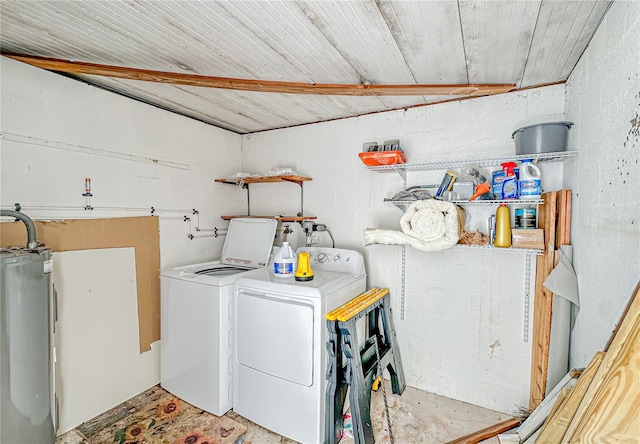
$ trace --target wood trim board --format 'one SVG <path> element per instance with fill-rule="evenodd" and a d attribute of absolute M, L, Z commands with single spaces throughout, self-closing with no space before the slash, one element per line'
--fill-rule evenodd
<path fill-rule="evenodd" d="M 48 70 L 73 74 L 80 74 L 181 85 L 235 90 L 294 94 L 336 95 L 347 96 L 390 96 L 437 95 L 478 96 L 502 93 L 515 89 L 516 84 L 399 84 L 381 85 L 359 84 L 326 84 L 217 77 L 114 66 L 50 58 L 4 53 L 6 57 Z"/>
<path fill-rule="evenodd" d="M 501 422 L 464 436 L 448 442 L 445 444 L 474 444 L 493 437 L 499 434 L 512 429 L 521 424 L 522 420 L 518 418 L 511 418 Z"/>

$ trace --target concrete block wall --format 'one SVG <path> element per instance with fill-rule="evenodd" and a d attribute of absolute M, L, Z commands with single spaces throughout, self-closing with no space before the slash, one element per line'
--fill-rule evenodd
<path fill-rule="evenodd" d="M 150 211 L 129 211 L 99 210 L 102 207 L 175 209 L 188 212 L 159 212 L 161 236 L 161 263 L 162 267 L 211 259 L 220 253 L 223 238 L 209 238 L 187 239 L 188 225 L 181 219 L 193 209 L 200 211 L 200 228 L 227 225 L 218 217 L 227 212 L 240 212 L 244 209 L 242 191 L 213 181 L 241 169 L 241 136 L 188 118 L 105 91 L 71 79 L 2 57 L 0 61 L 2 73 L 1 130 L 4 136 L 1 147 L 1 206 L 12 209 L 13 202 L 19 202 L 30 217 L 41 219 L 120 217 L 149 215 Z M 26 136 L 52 142 L 53 146 L 85 147 L 178 163 L 189 167 L 181 169 L 90 154 L 34 144 L 13 142 L 12 135 Z M 85 212 L 84 183 L 86 177 L 92 178 L 92 204 L 97 210 Z M 75 207 L 79 210 L 41 209 L 32 207 Z M 196 228 L 195 217 L 191 227 Z"/>
<path fill-rule="evenodd" d="M 200 227 L 221 226 L 220 214 L 240 214 L 246 211 L 246 192 L 212 181 L 241 170 L 262 173 L 274 167 L 290 167 L 314 180 L 304 184 L 304 211 L 330 226 L 338 247 L 358 249 L 366 256 L 370 286 L 389 286 L 409 385 L 508 413 L 528 404 L 530 344 L 523 341 L 524 257 L 505 253 L 455 250 L 429 254 L 407 248 L 405 260 L 406 299 L 401 308 L 402 248 L 391 246 L 364 246 L 362 232 L 367 227 L 398 228 L 399 210 L 382 202 L 404 186 L 396 173 L 375 173 L 364 169 L 357 156 L 363 143 L 399 138 L 410 161 L 512 155 L 511 131 L 527 124 L 568 118 L 576 123 L 571 131 L 570 148 L 581 152 L 578 158 L 543 166 L 543 186 L 547 189 L 570 188 L 574 189 L 573 242 L 582 303 L 572 338 L 571 365 L 585 365 L 596 350 L 603 348 L 639 277 L 640 235 L 638 150 L 640 38 L 640 2 L 616 1 L 566 85 L 559 85 L 496 96 L 378 114 L 244 136 L 233 134 L 10 60 L 2 59 L 2 132 L 189 164 L 187 171 L 2 140 L 0 198 L 3 208 L 19 202 L 26 206 L 84 206 L 84 177 L 93 178 L 94 206 L 200 209 Z M 222 238 L 186 240 L 186 224 L 168 214 L 160 220 L 162 267 L 211 259 L 219 254 Z M 292 184 L 251 185 L 252 213 L 295 214 L 300 208 L 300 189 Z M 88 217 L 83 210 L 29 210 L 35 218 Z M 409 173 L 407 185 L 439 182 L 442 173 Z M 128 216 L 137 212 L 92 212 L 91 217 Z M 480 229 L 486 215 L 469 213 L 469 223 Z M 294 246 L 304 242 L 299 227 L 294 223 Z M 322 245 L 332 244 L 326 233 L 320 233 Z"/>
<path fill-rule="evenodd" d="M 640 3 L 635 1 L 616 1 L 612 5 L 595 36 L 573 72 L 566 86 L 566 114 L 568 119 L 575 122 L 570 138 L 570 147 L 579 151 L 579 157 L 566 162 L 564 179 L 567 187 L 574 190 L 572 242 L 574 246 L 574 264 L 578 278 L 581 303 L 571 340 L 570 362 L 572 366 L 585 366 L 596 352 L 604 347 L 621 315 L 640 277 Z"/>
<path fill-rule="evenodd" d="M 479 158 L 514 154 L 512 131 L 530 123 L 564 119 L 564 84 L 497 96 L 448 103 L 247 135 L 243 139 L 243 169 L 260 173 L 276 167 L 289 167 L 314 179 L 304 185 L 304 214 L 315 215 L 332 230 L 337 246 L 361 251 L 366 257 L 369 285 L 391 288 L 396 323 L 408 385 L 504 412 L 512 412 L 528 404 L 531 343 L 523 341 L 524 303 L 524 256 L 516 253 L 457 250 L 426 254 L 407 247 L 405 268 L 406 294 L 403 320 L 401 314 L 402 248 L 397 246 L 364 246 L 363 230 L 368 227 L 399 229 L 400 210 L 382 201 L 404 188 L 402 178 L 395 173 L 378 173 L 367 170 L 357 157 L 364 143 L 399 138 L 410 162 L 467 158 Z M 299 191 L 295 185 L 280 184 L 252 188 L 251 201 L 256 213 L 294 213 L 299 205 Z M 556 190 L 562 186 L 562 166 L 561 162 L 544 165 L 543 188 Z M 408 173 L 407 185 L 441 182 L 442 170 L 431 173 Z M 486 230 L 486 214 L 469 211 L 470 222 Z M 322 232 L 321 245 L 331 246 L 329 238 Z M 299 246 L 303 240 L 300 235 L 294 241 Z"/>
<path fill-rule="evenodd" d="M 0 201 L 3 208 L 12 209 L 15 202 L 19 202 L 33 219 L 61 219 L 148 216 L 151 211 L 103 210 L 103 207 L 177 209 L 187 212 L 159 212 L 161 267 L 211 260 L 219 255 L 223 238 L 187 239 L 188 225 L 183 219 L 193 209 L 200 210 L 200 227 L 227 226 L 218 216 L 228 211 L 240 212 L 242 208 L 242 193 L 232 187 L 214 183 L 214 179 L 239 169 L 241 163 L 240 136 L 79 82 L 2 57 L 0 61 L 2 74 L 1 95 Z M 150 351 L 139 354 L 137 335 L 130 335 L 129 353 L 120 353 L 120 375 L 108 369 L 87 376 L 109 395 L 112 405 L 106 406 L 103 399 L 94 399 L 97 410 L 86 409 L 87 415 L 112 407 L 160 382 L 160 341 L 154 342 Z M 103 338 L 103 343 L 113 345 L 113 328 L 119 331 L 137 331 L 137 312 L 94 326 L 90 338 Z M 190 166 L 188 170 L 95 155 L 83 147 L 174 162 Z M 113 284 L 130 284 L 131 273 L 120 273 L 121 267 L 86 264 L 91 272 L 108 278 Z M 55 273 L 58 284 L 81 288 L 87 274 L 63 267 Z M 84 317 L 69 317 L 58 331 L 58 335 L 82 329 Z M 93 211 L 85 211 L 84 185 L 86 176 L 92 179 Z M 17 136 L 38 138 L 38 145 L 15 142 Z M 73 418 L 65 417 L 60 432 L 76 425 Z M 62 403 L 68 402 L 63 387 L 58 387 L 58 393 L 63 395 Z M 83 152 L 54 148 L 42 144 L 77 149 Z M 74 351 L 66 350 L 59 355 L 69 356 Z M 65 306 L 65 310 L 77 311 L 78 307 Z"/>

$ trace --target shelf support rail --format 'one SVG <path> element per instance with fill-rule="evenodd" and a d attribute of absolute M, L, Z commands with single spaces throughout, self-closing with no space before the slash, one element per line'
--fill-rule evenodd
<path fill-rule="evenodd" d="M 406 271 L 405 273 L 406 267 L 406 245 L 402 245 L 401 262 L 401 273 L 402 271 L 401 278 L 401 312 L 400 317 L 403 322 L 405 318 L 405 308 L 406 286 Z"/>
<path fill-rule="evenodd" d="M 527 253 L 525 255 L 524 279 L 523 306 L 523 342 L 527 343 L 529 338 L 529 322 L 530 300 L 531 272 L 531 268 L 532 256 L 536 255 Z"/>

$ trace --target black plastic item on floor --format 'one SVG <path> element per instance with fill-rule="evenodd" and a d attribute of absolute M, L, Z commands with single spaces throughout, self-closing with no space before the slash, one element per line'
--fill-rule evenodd
<path fill-rule="evenodd" d="M 327 345 L 329 356 L 327 380 L 325 427 L 325 442 L 329 444 L 337 444 L 340 440 L 343 428 L 343 411 L 348 389 L 355 444 L 374 444 L 374 436 L 370 412 L 372 384 L 385 368 L 389 371 L 393 394 L 402 394 L 406 387 L 402 364 L 391 313 L 389 293 L 388 289 L 373 288 L 326 315 L 329 337 Z M 360 346 L 356 325 L 357 321 L 366 316 L 368 317 L 367 340 Z M 343 352 L 347 359 L 346 365 L 342 363 Z"/>

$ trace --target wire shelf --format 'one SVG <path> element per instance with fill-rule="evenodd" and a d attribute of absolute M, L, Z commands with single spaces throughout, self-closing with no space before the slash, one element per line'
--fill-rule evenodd
<path fill-rule="evenodd" d="M 542 255 L 544 250 L 533 249 L 513 248 L 515 247 L 503 248 L 495 247 L 491 245 L 475 245 L 457 244 L 452 248 L 457 249 L 466 249 L 477 250 L 494 251 L 498 251 L 506 253 L 513 253 L 529 255 Z"/>
<path fill-rule="evenodd" d="M 544 203 L 544 199 L 529 199 L 525 200 L 515 199 L 507 199 L 503 200 L 476 200 L 472 201 L 462 200 L 456 200 L 448 201 L 456 205 L 463 206 L 471 206 L 494 205 L 502 204 L 511 205 L 539 205 Z M 401 209 L 405 209 L 412 203 L 417 201 L 401 201 L 385 198 L 383 202 L 392 204 Z"/>
<path fill-rule="evenodd" d="M 498 165 L 505 162 L 527 159 L 539 161 L 558 161 L 568 157 L 578 156 L 578 151 L 564 151 L 562 152 L 545 153 L 505 156 L 486 158 L 475 158 L 451 160 L 444 160 L 415 163 L 410 163 L 374 166 L 367 167 L 367 169 L 376 172 L 384 172 L 395 171 L 402 174 L 408 171 L 419 171 L 434 170 L 452 168 L 461 168 L 470 165 L 481 167 Z"/>

